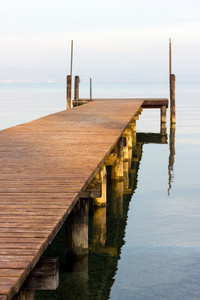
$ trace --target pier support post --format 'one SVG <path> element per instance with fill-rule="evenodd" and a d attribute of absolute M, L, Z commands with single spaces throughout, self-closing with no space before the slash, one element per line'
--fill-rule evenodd
<path fill-rule="evenodd" d="M 130 136 L 126 134 L 122 133 L 124 134 L 121 136 L 125 137 L 125 141 L 126 141 L 124 146 L 123 149 L 123 176 L 124 186 L 124 190 L 127 190 L 129 186 L 129 178 L 128 174 L 129 164 L 129 146 L 127 145 L 130 145 Z M 132 142 L 131 140 L 131 144 L 132 146 Z M 126 132 L 128 131 L 126 130 L 125 130 Z"/>
<path fill-rule="evenodd" d="M 114 148 L 113 151 L 115 153 L 117 153 L 117 158 L 115 163 L 112 167 L 111 172 L 111 179 L 118 180 L 123 180 L 123 151 L 124 143 L 123 138 L 120 138 L 118 142 Z"/>
<path fill-rule="evenodd" d="M 124 137 L 126 137 L 126 143 L 128 148 L 132 148 L 133 144 L 133 132 L 131 126 L 127 126 L 127 127 L 124 131 L 122 135 Z"/>
<path fill-rule="evenodd" d="M 161 110 L 161 124 L 164 123 L 166 124 L 166 110 L 167 112 L 166 106 L 162 105 L 161 108 L 160 112 Z"/>
<path fill-rule="evenodd" d="M 134 118 L 130 121 L 129 125 L 134 133 L 135 131 L 136 133 L 136 119 Z"/>
<path fill-rule="evenodd" d="M 128 137 L 123 135 L 124 139 L 123 155 L 123 161 L 128 161 L 128 148 L 129 150 L 128 145 Z"/>
<path fill-rule="evenodd" d="M 74 92 L 74 99 L 76 104 L 74 105 L 78 106 L 79 94 L 79 76 L 75 76 Z"/>
<path fill-rule="evenodd" d="M 93 198 L 93 204 L 96 206 L 105 206 L 107 202 L 107 176 L 106 165 L 104 165 L 97 173 L 94 178 L 96 180 L 100 180 L 102 184 L 102 196 L 99 198 Z"/>
<path fill-rule="evenodd" d="M 69 74 L 67 77 L 67 109 L 70 109 L 71 107 L 71 77 Z"/>
<path fill-rule="evenodd" d="M 76 205 L 70 214 L 67 220 L 66 227 L 67 225 L 67 234 L 66 238 L 67 242 L 68 266 L 68 271 L 87 271 L 88 267 L 88 217 L 89 199 L 79 199 Z"/>
<path fill-rule="evenodd" d="M 140 107 L 137 113 L 137 116 L 141 115 L 141 114 L 143 110 L 143 109 L 144 108 Z"/>
<path fill-rule="evenodd" d="M 132 162 L 132 158 L 133 146 L 132 148 L 133 142 L 133 136 L 131 136 L 131 145 L 128 141 L 126 135 L 126 146 L 124 148 L 124 156 L 123 165 L 124 187 L 124 193 L 130 193 L 132 190 L 129 189 L 129 170 L 131 167 Z M 128 138 L 129 140 L 129 135 Z"/>
<path fill-rule="evenodd" d="M 136 145 L 136 120 L 134 117 L 129 124 L 130 128 L 131 126 L 132 132 L 132 147 L 135 147 Z"/>
<path fill-rule="evenodd" d="M 137 136 L 136 132 L 137 131 L 133 132 L 133 149 L 136 145 L 137 141 Z"/>
<path fill-rule="evenodd" d="M 166 130 L 167 132 L 166 127 L 166 113 L 167 109 L 166 106 L 162 105 L 164 106 L 161 106 L 160 113 L 161 113 L 160 117 L 161 123 L 161 128 L 160 126 L 161 130 L 161 135 L 166 135 Z"/>
<path fill-rule="evenodd" d="M 175 108 L 175 76 L 176 75 L 172 74 L 170 76 L 170 123 L 176 123 Z"/>
<path fill-rule="evenodd" d="M 90 101 L 92 101 L 92 78 L 90 78 Z"/>
<path fill-rule="evenodd" d="M 34 290 L 26 289 L 22 289 L 11 299 L 14 300 L 35 300 L 35 292 Z M 7 298 L 8 297 L 4 298 L 7 299 Z"/>

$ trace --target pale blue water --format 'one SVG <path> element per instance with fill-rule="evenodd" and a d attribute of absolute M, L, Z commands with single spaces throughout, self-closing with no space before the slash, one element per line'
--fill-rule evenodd
<path fill-rule="evenodd" d="M 65 109 L 66 105 L 66 89 L 65 84 L 52 84 L 48 83 L 44 84 L 22 84 L 16 83 L 6 84 L 0 83 L 0 129 L 6 128 L 35 119 L 42 116 Z M 168 97 L 168 85 L 165 83 L 156 84 L 128 83 L 93 83 L 93 97 L 143 97 L 153 97 L 157 95 L 161 97 Z M 80 98 L 89 97 L 89 84 L 84 82 L 80 84 Z"/>
<path fill-rule="evenodd" d="M 144 144 L 137 180 L 137 188 L 130 202 L 124 235 L 120 245 L 120 252 L 117 258 L 117 267 L 110 279 L 109 296 L 104 292 L 103 287 L 97 285 L 97 292 L 92 291 L 90 295 L 84 298 L 71 295 L 66 296 L 66 299 L 132 299 L 136 300 L 145 299 L 200 299 L 200 174 L 199 170 L 200 164 L 200 86 L 196 83 L 176 83 L 176 109 L 177 121 L 175 135 L 175 150 L 174 161 L 171 172 L 172 177 L 169 191 L 169 144 Z M 0 84 L 0 128 L 2 129 L 37 118 L 44 115 L 65 109 L 65 84 L 28 84 L 24 85 L 12 84 Z M 168 83 L 162 83 L 105 83 L 93 83 L 93 97 L 168 97 Z M 158 110 L 144 110 L 137 124 L 137 132 L 147 132 L 160 133 L 160 116 Z M 80 87 L 80 97 L 89 97 L 89 86 L 83 82 Z M 45 296 L 41 294 L 39 299 L 65 299 L 64 295 L 60 292 L 52 296 Z M 169 110 L 168 113 L 168 133 L 170 133 L 169 126 Z M 91 271 L 90 277 L 95 276 Z"/>

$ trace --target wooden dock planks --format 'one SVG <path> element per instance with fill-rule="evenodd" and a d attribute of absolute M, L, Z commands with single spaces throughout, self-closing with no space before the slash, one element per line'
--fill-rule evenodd
<path fill-rule="evenodd" d="M 103 99 L 76 108 L 47 116 L 29 123 L 17 126 L 0 132 L 0 299 L 11 299 L 18 290 L 62 225 L 78 200 L 79 195 L 83 192 L 97 171 L 103 164 L 129 122 L 143 104 L 143 100 L 119 99 L 107 100 Z"/>

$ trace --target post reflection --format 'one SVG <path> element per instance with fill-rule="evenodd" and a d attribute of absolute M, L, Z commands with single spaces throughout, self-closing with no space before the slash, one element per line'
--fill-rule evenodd
<path fill-rule="evenodd" d="M 94 207 L 93 211 L 92 222 L 92 231 L 91 242 L 91 246 L 90 251 L 91 249 L 95 251 L 97 251 L 105 246 L 106 240 L 106 235 L 107 231 L 106 224 L 106 214 L 107 208 L 105 207 Z"/>
<path fill-rule="evenodd" d="M 112 181 L 112 185 L 110 186 L 109 193 L 109 197 L 114 198 L 115 200 L 110 207 L 111 213 L 116 219 L 119 215 L 120 218 L 123 217 L 123 201 L 124 187 L 124 183 L 121 179 L 121 181 Z"/>
<path fill-rule="evenodd" d="M 175 131 L 176 127 L 175 123 L 171 123 L 170 127 L 169 144 L 169 148 L 170 152 L 169 155 L 168 172 L 169 179 L 168 180 L 168 196 L 170 195 L 170 191 L 172 187 L 172 183 L 174 179 L 174 171 L 175 153 Z"/>

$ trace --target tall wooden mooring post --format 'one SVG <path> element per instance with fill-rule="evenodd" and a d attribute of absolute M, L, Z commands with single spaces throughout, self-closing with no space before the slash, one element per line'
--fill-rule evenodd
<path fill-rule="evenodd" d="M 170 122 L 171 124 L 175 124 L 176 122 L 175 105 L 175 76 L 176 75 L 172 74 L 172 61 L 171 44 L 171 39 L 169 39 L 169 72 L 170 90 Z"/>

